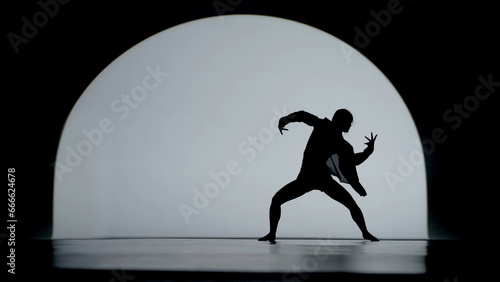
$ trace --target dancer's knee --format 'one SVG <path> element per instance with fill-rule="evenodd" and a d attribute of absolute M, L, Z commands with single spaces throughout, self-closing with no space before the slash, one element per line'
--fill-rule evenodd
<path fill-rule="evenodd" d="M 276 195 L 272 198 L 271 205 L 271 206 L 275 206 L 277 207 L 281 206 L 284 202 L 282 198 Z"/>
<path fill-rule="evenodd" d="M 282 202 L 277 199 L 278 198 L 273 197 L 271 202 L 271 206 L 276 206 L 274 207 L 278 206 L 281 206 Z"/>

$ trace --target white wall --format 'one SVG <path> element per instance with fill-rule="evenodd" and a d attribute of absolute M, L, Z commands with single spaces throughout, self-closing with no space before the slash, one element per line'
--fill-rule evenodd
<path fill-rule="evenodd" d="M 277 118 L 297 110 L 306 110 L 320 117 L 331 117 L 337 108 L 348 108 L 356 120 L 346 138 L 358 152 L 364 149 L 365 136 L 373 132 L 378 135 L 374 154 L 357 169 L 369 196 L 362 198 L 346 185 L 364 212 L 369 229 L 379 238 L 427 238 L 426 179 L 418 134 L 410 114 L 400 96 L 390 82 L 375 66 L 359 53 L 331 35 L 297 22 L 263 16 L 224 16 L 194 21 L 166 30 L 136 45 L 113 62 L 91 83 L 74 107 L 66 122 L 58 150 L 54 189 L 54 238 L 150 237 L 258 237 L 268 232 L 268 209 L 273 193 L 297 176 L 305 144 L 312 129 L 304 124 L 290 124 L 288 132 L 281 136 L 276 129 Z M 360 233 L 345 208 L 317 190 L 284 205 L 278 233 L 279 237 L 313 237 L 360 238 Z M 210 176 L 211 172 L 220 175 L 219 183 Z"/>

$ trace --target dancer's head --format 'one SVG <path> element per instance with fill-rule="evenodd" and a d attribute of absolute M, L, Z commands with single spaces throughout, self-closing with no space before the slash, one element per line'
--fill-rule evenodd
<path fill-rule="evenodd" d="M 353 117 L 351 113 L 346 109 L 340 109 L 335 112 L 335 113 L 332 118 L 332 121 L 335 126 L 342 132 L 348 132 L 350 128 L 353 121 Z"/>

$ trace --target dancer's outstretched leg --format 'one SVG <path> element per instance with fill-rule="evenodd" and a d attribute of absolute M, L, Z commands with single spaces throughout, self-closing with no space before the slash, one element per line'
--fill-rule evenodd
<path fill-rule="evenodd" d="M 269 211 L 269 215 L 270 229 L 269 233 L 263 237 L 258 239 L 258 241 L 268 241 L 272 244 L 276 244 L 275 243 L 277 228 L 281 215 L 281 205 L 289 201 L 301 196 L 306 193 L 310 191 L 304 186 L 302 181 L 294 180 L 279 190 L 273 197 Z"/>
<path fill-rule="evenodd" d="M 379 241 L 379 239 L 372 235 L 367 229 L 363 214 L 361 210 L 355 201 L 349 193 L 339 184 L 332 179 L 332 182 L 322 191 L 333 199 L 339 202 L 348 208 L 350 212 L 352 218 L 355 222 L 361 231 L 363 238 L 372 241 Z"/>

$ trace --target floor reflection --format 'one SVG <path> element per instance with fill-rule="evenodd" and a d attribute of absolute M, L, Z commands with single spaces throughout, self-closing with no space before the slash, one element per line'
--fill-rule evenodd
<path fill-rule="evenodd" d="M 56 240 L 52 242 L 53 250 L 53 267 L 65 269 L 91 269 L 96 270 L 115 269 L 167 271 L 261 272 L 270 273 L 283 273 L 284 277 L 313 273 L 340 272 L 370 274 L 422 274 L 427 270 L 428 241 L 389 241 L 371 242 L 359 240 L 336 240 L 328 239 L 306 240 L 281 240 L 275 245 L 248 239 L 118 239 L 116 240 Z"/>

